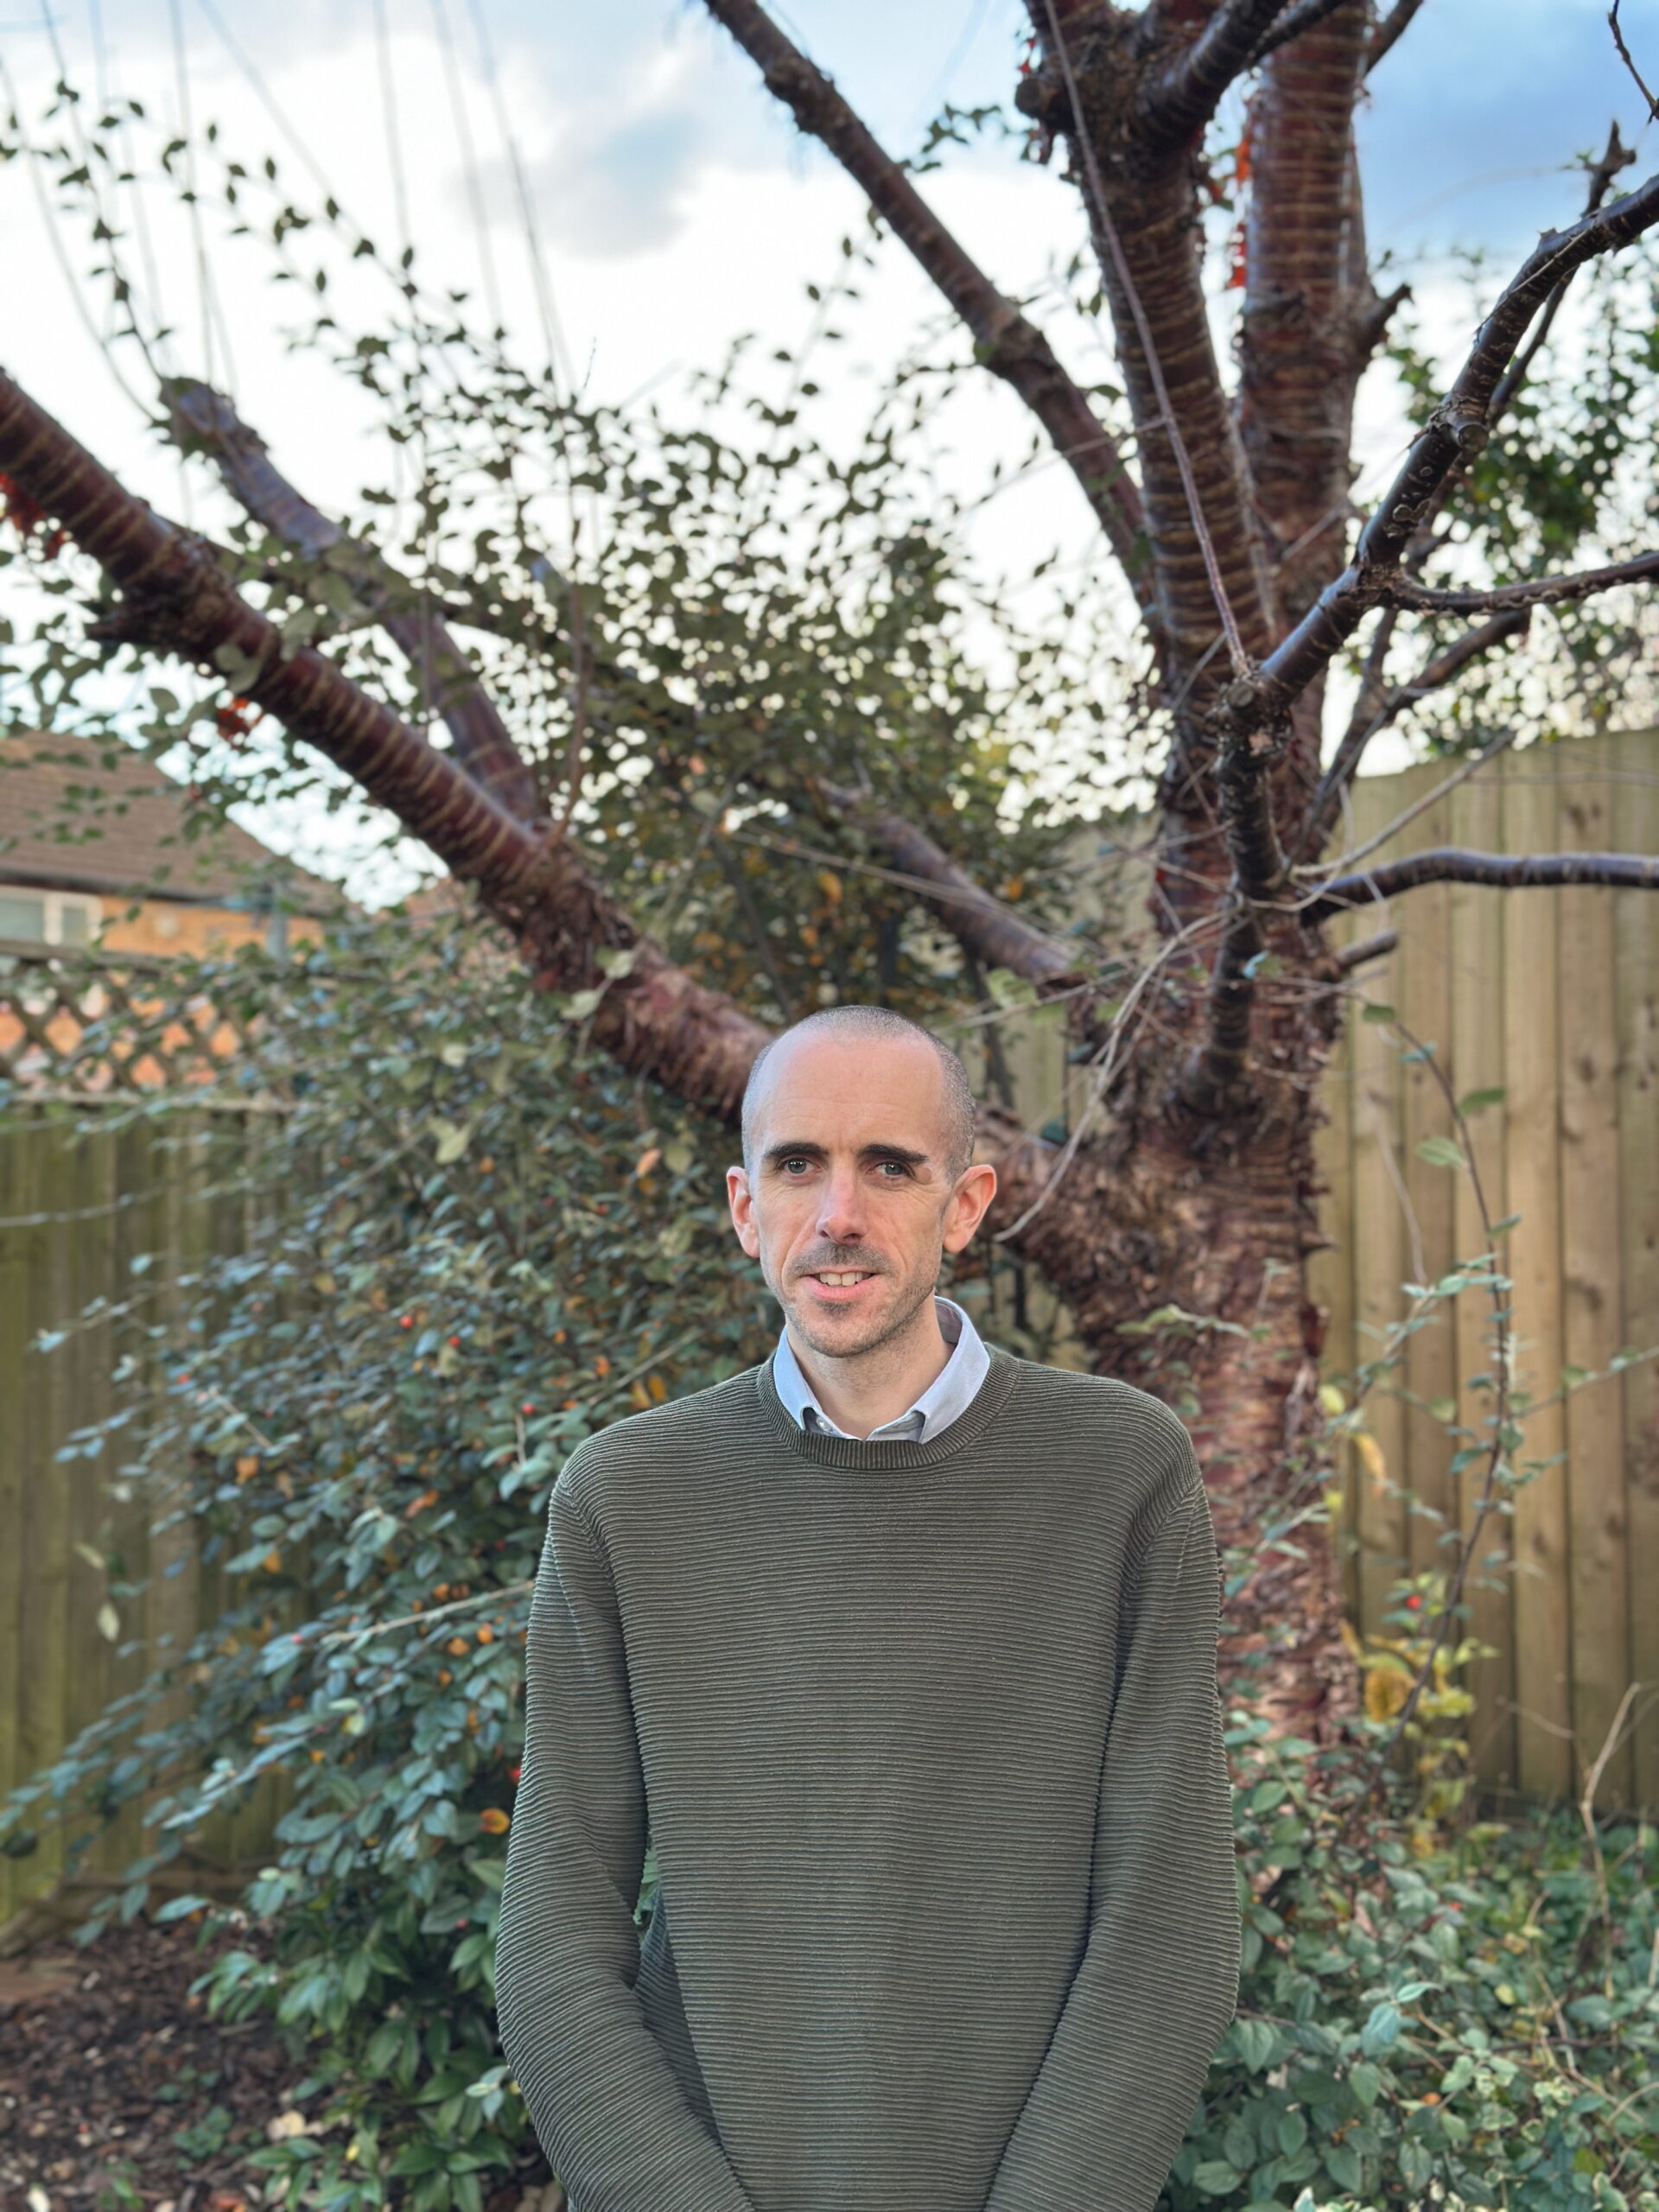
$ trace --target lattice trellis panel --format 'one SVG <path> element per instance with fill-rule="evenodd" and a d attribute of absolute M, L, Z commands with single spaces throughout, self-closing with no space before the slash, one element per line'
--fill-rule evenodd
<path fill-rule="evenodd" d="M 258 1058 L 259 1021 L 245 1019 L 204 988 L 188 965 L 150 956 L 99 953 L 0 940 L 0 1084 L 24 1092 L 116 1096 L 222 1084 L 230 1061 Z M 262 1089 L 270 1071 L 261 1064 Z"/>

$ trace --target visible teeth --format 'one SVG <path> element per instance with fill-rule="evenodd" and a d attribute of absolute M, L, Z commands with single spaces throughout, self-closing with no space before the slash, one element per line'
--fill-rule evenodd
<path fill-rule="evenodd" d="M 836 1273 L 820 1272 L 816 1279 L 830 1287 L 845 1287 L 851 1286 L 868 1278 L 869 1271 L 862 1273 Z"/>

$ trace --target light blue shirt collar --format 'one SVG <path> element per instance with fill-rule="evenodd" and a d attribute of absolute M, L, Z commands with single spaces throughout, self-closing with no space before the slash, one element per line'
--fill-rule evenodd
<path fill-rule="evenodd" d="M 939 1376 L 902 1415 L 873 1431 L 869 1440 L 931 1440 L 969 1407 L 989 1370 L 989 1356 L 968 1313 L 952 1300 L 937 1296 L 935 1303 L 942 1334 L 954 1348 Z M 772 1382 L 781 1402 L 800 1427 L 837 1435 L 845 1435 L 823 1410 L 794 1354 L 785 1326 L 780 1336 L 772 1363 Z M 920 1414 L 919 1426 L 912 1417 Z"/>

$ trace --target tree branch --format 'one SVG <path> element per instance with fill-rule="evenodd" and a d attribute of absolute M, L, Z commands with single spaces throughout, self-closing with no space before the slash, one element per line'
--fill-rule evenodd
<path fill-rule="evenodd" d="M 1351 782 L 1365 749 L 1372 739 L 1410 705 L 1453 680 L 1465 668 L 1495 645 L 1514 636 L 1525 634 L 1529 626 L 1529 609 L 1521 608 L 1503 612 L 1465 633 L 1428 662 L 1413 682 L 1393 689 L 1377 701 L 1376 691 L 1363 688 L 1360 701 L 1308 809 L 1304 832 L 1297 853 L 1317 852 L 1334 819 L 1344 791 Z"/>
<path fill-rule="evenodd" d="M 451 733 L 455 760 L 509 814 L 530 822 L 545 814 L 536 777 L 434 603 L 391 569 L 377 550 L 346 538 L 340 528 L 302 497 L 270 462 L 264 442 L 238 418 L 230 401 L 200 382 L 179 378 L 163 387 L 175 441 L 185 453 L 204 452 L 213 460 L 232 497 L 275 537 L 345 575 L 358 599 L 393 639 L 419 677 L 431 678 L 435 696 L 431 702 Z"/>
<path fill-rule="evenodd" d="M 876 807 L 857 791 L 817 777 L 808 779 L 808 785 L 882 848 L 908 875 L 938 888 L 935 896 L 922 894 L 951 936 L 992 967 L 1005 968 L 1043 988 L 1063 989 L 1085 979 L 1074 951 L 1052 939 L 995 900 L 961 869 L 926 834 L 902 817 Z"/>
<path fill-rule="evenodd" d="M 1261 40 L 1250 57 L 1249 67 L 1254 69 L 1271 54 L 1321 22 L 1344 3 L 1344 0 L 1294 0 Z"/>
<path fill-rule="evenodd" d="M 1487 410 L 1503 371 L 1554 285 L 1587 260 L 1626 245 L 1659 220 L 1659 175 L 1618 200 L 1541 241 L 1484 321 L 1463 369 L 1410 448 L 1402 467 L 1361 534 L 1354 561 L 1326 588 L 1304 618 L 1264 661 L 1254 684 L 1234 683 L 1225 696 L 1222 712 L 1258 728 L 1287 713 L 1301 691 L 1324 670 L 1370 610 L 1391 598 L 1403 556 L 1448 471 L 1487 439 Z"/>
<path fill-rule="evenodd" d="M 817 137 L 837 158 L 959 315 L 975 340 L 976 356 L 986 368 L 1011 385 L 1039 419 L 1083 488 L 1122 569 L 1150 630 L 1156 629 L 1155 593 L 1146 552 L 1141 497 L 1120 449 L 1043 335 L 990 282 L 920 196 L 899 163 L 885 152 L 825 74 L 796 48 L 753 0 L 705 0 L 709 10 L 758 65 L 768 89 L 791 110 L 802 130 Z"/>
<path fill-rule="evenodd" d="M 1422 517 L 1450 469 L 1485 441 L 1490 402 L 1505 366 L 1551 289 L 1586 260 L 1627 242 L 1659 219 L 1659 177 L 1614 205 L 1543 239 L 1481 326 L 1465 367 L 1411 448 L 1394 484 L 1360 535 L 1355 558 L 1252 677 L 1236 678 L 1221 695 L 1213 718 L 1222 761 L 1230 766 L 1239 788 L 1222 798 L 1234 868 L 1223 942 L 1212 972 L 1205 1036 L 1175 1078 L 1174 1095 L 1180 1103 L 1205 1113 L 1224 1112 L 1249 1093 L 1249 1043 L 1257 959 L 1267 948 L 1263 932 L 1271 900 L 1282 884 L 1286 864 L 1252 828 L 1297 697 L 1317 679 L 1370 608 L 1390 601 L 1402 582 L 1401 563 Z M 1316 894 L 1302 910 L 1309 917 L 1336 910 L 1326 894 Z M 1260 803 L 1248 796 L 1252 781 L 1263 788 Z"/>
<path fill-rule="evenodd" d="M 461 879 L 476 884 L 483 904 L 510 931 L 540 988 L 587 992 L 594 1040 L 621 1064 L 729 1118 L 735 1118 L 749 1065 L 769 1033 L 728 998 L 698 984 L 643 937 L 566 841 L 555 845 L 510 814 L 459 766 L 310 647 L 287 650 L 278 630 L 233 589 L 209 547 L 139 501 L 10 378 L 0 372 L 0 467 L 99 563 L 123 597 L 91 634 L 105 641 L 130 642 L 212 667 L 340 768 Z"/>
<path fill-rule="evenodd" d="M 1498 381 L 1487 411 L 1486 425 L 1489 436 L 1510 409 L 1549 335 L 1575 272 L 1569 270 L 1551 289 L 1529 339 Z M 1471 455 L 1465 454 L 1448 471 L 1417 524 L 1405 558 L 1405 567 L 1419 572 L 1443 541 L 1432 526 L 1465 472 Z M 1588 215 L 1599 209 L 1619 171 L 1635 162 L 1636 152 L 1624 147 L 1615 119 L 1603 156 L 1586 166 L 1589 181 L 1583 213 Z"/>
<path fill-rule="evenodd" d="M 1395 0 L 1395 3 L 1378 25 L 1371 39 L 1364 65 L 1366 74 L 1370 73 L 1392 48 L 1409 25 L 1424 3 L 1424 0 Z"/>
<path fill-rule="evenodd" d="M 1452 848 L 1432 848 L 1370 870 L 1330 880 L 1300 909 L 1304 922 L 1319 922 L 1339 912 L 1374 903 L 1429 883 L 1451 881 L 1506 889 L 1587 885 L 1659 890 L 1659 856 L 1586 852 L 1525 855 L 1491 854 Z"/>
<path fill-rule="evenodd" d="M 1164 141 L 1188 138 L 1212 118 L 1226 89 L 1258 59 L 1286 0 L 1222 0 L 1195 41 L 1145 82 L 1140 101 L 1140 117 L 1149 140 Z M 1340 0 L 1322 0 L 1325 9 L 1340 3 Z"/>
<path fill-rule="evenodd" d="M 1659 575 L 1659 549 L 1594 569 L 1481 589 L 1432 589 L 1402 575 L 1392 582 L 1388 594 L 1393 604 L 1414 611 L 1468 613 L 1516 611 L 1541 605 L 1569 603 L 1627 582 L 1643 582 Z"/>

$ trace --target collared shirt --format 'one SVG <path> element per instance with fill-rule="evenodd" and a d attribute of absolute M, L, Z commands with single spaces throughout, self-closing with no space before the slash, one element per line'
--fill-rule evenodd
<path fill-rule="evenodd" d="M 969 1315 L 959 1305 L 944 1297 L 936 1297 L 935 1306 L 942 1334 L 953 1349 L 941 1373 L 905 1414 L 872 1431 L 869 1440 L 931 1441 L 968 1408 L 988 1372 L 989 1356 Z M 773 1357 L 772 1379 L 779 1400 L 804 1429 L 836 1435 L 846 1435 L 823 1410 L 794 1354 L 785 1326 Z"/>

